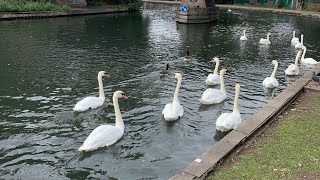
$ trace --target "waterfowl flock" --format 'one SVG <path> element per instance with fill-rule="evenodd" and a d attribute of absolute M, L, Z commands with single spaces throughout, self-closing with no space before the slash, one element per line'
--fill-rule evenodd
<path fill-rule="evenodd" d="M 78 150 L 81 151 L 91 151 L 101 147 L 109 146 L 116 142 L 123 136 L 125 127 L 121 114 L 119 106 L 118 99 L 128 99 L 128 98 L 123 91 L 119 90 L 113 93 L 113 103 L 115 115 L 115 125 L 101 125 L 94 129 L 86 139 Z M 228 69 L 223 69 L 218 72 L 220 62 L 218 57 L 214 57 L 209 63 L 215 63 L 215 67 L 213 73 L 209 73 L 205 81 L 208 87 L 202 94 L 202 96 L 199 100 L 199 104 L 206 105 L 216 104 L 224 102 L 227 97 L 224 76 Z M 221 132 L 233 130 L 239 126 L 242 122 L 241 114 L 238 107 L 238 102 L 240 94 L 240 84 L 236 83 L 235 86 L 235 91 L 233 108 L 232 112 L 223 113 L 216 119 L 216 130 Z M 163 118 L 167 121 L 175 121 L 182 118 L 184 114 L 184 109 L 182 104 L 180 104 L 179 97 L 179 93 L 182 83 L 182 73 L 176 72 L 172 78 L 178 81 L 175 89 L 172 102 L 167 103 L 162 111 Z M 299 38 L 295 37 L 295 31 L 293 31 L 293 38 L 291 39 L 291 43 L 298 51 L 296 55 L 294 63 L 291 63 L 285 71 L 285 75 L 290 76 L 295 76 L 299 75 L 299 62 L 310 65 L 316 65 L 318 62 L 312 58 L 305 58 L 307 48 L 303 44 L 303 34 L 301 34 L 301 41 L 300 43 Z M 102 80 L 102 76 L 110 76 L 104 71 L 100 71 L 98 75 L 99 93 L 99 97 L 87 97 L 78 102 L 74 107 L 73 110 L 77 112 L 82 112 L 87 110 L 96 108 L 103 105 L 105 100 L 105 97 Z M 278 61 L 272 59 L 273 70 L 271 76 L 264 79 L 262 83 L 264 89 L 276 89 L 280 84 L 276 78 L 276 74 L 278 67 Z M 160 78 L 174 73 L 169 70 L 169 63 L 167 63 L 165 68 L 160 70 Z M 267 39 L 260 38 L 259 44 L 267 45 L 271 45 L 270 37 L 271 33 L 267 33 Z M 243 35 L 240 37 L 240 41 L 247 41 L 246 30 L 243 30 Z M 184 60 L 191 60 L 190 49 L 188 49 L 187 54 L 184 58 Z M 319 83 L 319 78 L 314 74 L 312 78 L 315 82 Z M 220 85 L 220 89 L 212 87 Z"/>

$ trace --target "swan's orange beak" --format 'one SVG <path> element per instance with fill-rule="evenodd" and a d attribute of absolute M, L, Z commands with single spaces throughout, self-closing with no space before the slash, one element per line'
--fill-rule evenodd
<path fill-rule="evenodd" d="M 109 77 L 110 77 L 110 74 L 104 73 L 104 76 Z"/>
<path fill-rule="evenodd" d="M 121 97 L 124 99 L 129 99 L 128 96 L 124 95 Z"/>

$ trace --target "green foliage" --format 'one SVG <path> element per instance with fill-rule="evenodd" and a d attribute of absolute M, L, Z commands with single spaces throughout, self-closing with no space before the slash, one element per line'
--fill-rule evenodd
<path fill-rule="evenodd" d="M 102 5 L 104 1 L 102 0 L 86 0 L 88 6 Z"/>
<path fill-rule="evenodd" d="M 138 11 L 142 5 L 143 4 L 141 0 L 130 0 L 128 4 L 128 9 L 131 11 Z"/>
<path fill-rule="evenodd" d="M 51 0 L 40 0 L 32 1 L 32 0 L 16 2 L 15 3 L 7 0 L 0 0 L 0 12 L 22 12 L 41 11 L 69 11 L 70 9 L 71 8 L 65 5 L 61 6 L 58 6 L 50 2 Z"/>

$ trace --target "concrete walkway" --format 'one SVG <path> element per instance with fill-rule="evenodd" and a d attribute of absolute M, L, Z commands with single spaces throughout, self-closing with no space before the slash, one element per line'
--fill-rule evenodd
<path fill-rule="evenodd" d="M 217 7 L 221 9 L 226 9 L 230 7 L 232 9 L 238 9 L 254 11 L 260 11 L 277 13 L 288 14 L 296 15 L 300 16 L 304 16 L 309 17 L 316 18 L 320 19 L 320 12 L 309 11 L 301 10 L 280 9 L 276 8 L 267 8 L 261 7 L 247 6 L 229 5 L 216 4 L 216 8 Z"/>
<path fill-rule="evenodd" d="M 95 6 L 97 7 L 77 8 L 72 8 L 71 11 L 67 12 L 56 12 L 52 11 L 32 12 L 0 12 L 0 20 L 5 20 L 22 19 L 43 18 L 49 18 L 65 16 L 73 16 L 82 15 L 97 14 L 116 13 L 127 12 L 129 11 L 127 7 L 115 6 Z"/>

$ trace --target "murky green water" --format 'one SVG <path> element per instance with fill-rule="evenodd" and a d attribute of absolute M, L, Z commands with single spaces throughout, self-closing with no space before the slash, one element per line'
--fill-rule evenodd
<path fill-rule="evenodd" d="M 184 25 L 175 23 L 173 12 L 145 10 L 142 14 L 117 14 L 34 20 L 4 21 L 0 22 L 0 127 L 0 178 L 9 179 L 166 179 L 180 171 L 223 136 L 215 131 L 215 121 L 221 113 L 232 110 L 235 82 L 241 83 L 239 106 L 242 118 L 246 119 L 270 99 L 263 93 L 262 80 L 272 73 L 271 60 L 276 59 L 280 62 L 277 76 L 280 86 L 276 95 L 296 79 L 284 77 L 284 70 L 294 59 L 296 51 L 290 44 L 293 29 L 299 35 L 304 34 L 305 44 L 309 49 L 306 56 L 320 60 L 320 24 L 317 20 L 278 14 L 235 11 L 231 14 L 221 12 L 218 24 Z M 114 124 L 114 114 L 111 100 L 113 92 L 119 89 L 125 91 L 130 99 L 120 101 L 120 107 L 126 127 L 124 136 L 118 143 L 106 148 L 101 148 L 90 153 L 83 154 L 76 151 L 94 128 L 102 124 Z M 198 100 L 206 88 L 205 79 L 212 67 L 208 62 L 215 56 L 220 56 L 221 67 L 228 70 L 225 80 L 228 96 L 223 104 L 201 107 Z M 159 79 L 159 70 L 169 62 L 172 69 L 180 71 L 183 77 L 180 100 L 185 109 L 185 117 L 174 123 L 167 123 L 161 116 L 162 109 L 172 99 L 176 82 L 169 78 Z M 72 113 L 72 108 L 76 102 L 86 96 L 98 94 L 96 75 L 99 70 L 105 70 L 111 74 L 110 78 L 103 79 L 107 99 L 106 106 L 83 113 Z M 257 43 L 268 32 L 272 33 L 270 46 L 261 46 Z M 244 43 L 238 42 L 243 29 L 247 30 L 248 41 Z M 188 47 L 193 56 L 193 61 L 182 61 Z M 301 74 L 306 71 L 308 67 L 302 67 Z"/>

